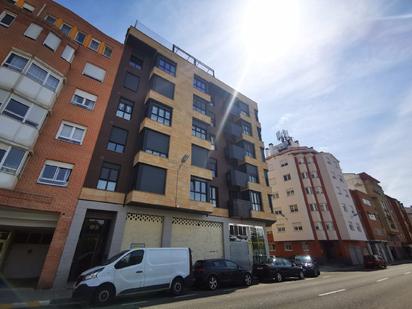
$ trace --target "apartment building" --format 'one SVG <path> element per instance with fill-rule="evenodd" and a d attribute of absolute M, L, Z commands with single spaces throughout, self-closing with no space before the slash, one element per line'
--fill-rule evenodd
<path fill-rule="evenodd" d="M 373 208 L 385 230 L 386 242 L 384 245 L 384 250 L 376 251 L 381 253 L 388 262 L 391 262 L 398 257 L 398 253 L 401 249 L 400 237 L 401 231 L 395 220 L 395 214 L 391 206 L 391 203 L 389 199 L 385 194 L 381 186 L 379 185 L 380 181 L 374 178 L 368 174 L 363 172 L 358 174 L 354 173 L 345 173 L 344 176 L 351 190 L 357 190 L 362 192 L 367 195 L 369 199 L 373 204 Z M 372 248 L 371 249 L 373 253 L 376 249 Z"/>
<path fill-rule="evenodd" d="M 309 254 L 316 257 L 322 261 L 339 261 L 354 264 L 362 264 L 366 245 L 366 236 L 357 211 L 354 205 L 340 167 L 339 162 L 331 153 L 319 152 L 311 147 L 301 146 L 284 132 L 279 137 L 281 143 L 277 145 L 270 144 L 266 151 L 266 158 L 269 169 L 269 181 L 273 194 L 273 208 L 278 220 L 268 231 L 271 240 L 270 245 L 270 255 L 289 256 L 301 254 Z"/>
<path fill-rule="evenodd" d="M 405 207 L 405 211 L 409 220 L 410 224 L 412 224 L 412 208 L 411 206 L 409 207 Z"/>
<path fill-rule="evenodd" d="M 271 209 L 271 190 L 268 184 L 267 171 L 256 103 L 214 77 L 213 70 L 175 45 L 165 43 L 142 26 L 128 28 L 121 62 L 97 144 L 78 203 L 75 217 L 59 268 L 56 285 L 63 285 L 72 280 L 84 269 L 99 264 L 104 259 L 122 250 L 137 247 L 191 247 L 193 261 L 206 258 L 230 258 L 250 268 L 254 256 L 266 255 L 268 250 L 264 227 L 275 222 L 276 218 Z"/>
<path fill-rule="evenodd" d="M 75 14 L 52 1 L 40 0 L 21 1 L 0 1 L 0 4 L 0 156 L 0 275 L 12 284 L 17 281 L 20 285 L 30 283 L 42 288 L 51 287 L 53 282 L 69 229 L 107 105 L 121 56 L 122 45 L 101 32 Z"/>

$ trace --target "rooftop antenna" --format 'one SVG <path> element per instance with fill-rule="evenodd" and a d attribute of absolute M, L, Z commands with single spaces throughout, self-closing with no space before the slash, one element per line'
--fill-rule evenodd
<path fill-rule="evenodd" d="M 276 132 L 276 136 L 278 140 L 282 143 L 286 143 L 290 145 L 293 139 L 294 138 L 290 137 L 288 131 L 283 129 Z"/>

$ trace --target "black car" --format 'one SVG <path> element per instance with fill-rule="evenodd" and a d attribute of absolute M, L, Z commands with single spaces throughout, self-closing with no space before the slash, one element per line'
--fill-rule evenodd
<path fill-rule="evenodd" d="M 197 261 L 194 265 L 194 270 L 193 274 L 195 278 L 195 285 L 199 287 L 206 287 L 211 290 L 215 290 L 220 286 L 231 284 L 236 284 L 250 286 L 252 283 L 252 276 L 250 272 L 244 269 L 234 262 L 229 260 L 221 259 L 209 259 L 207 260 L 201 260 Z"/>
<path fill-rule="evenodd" d="M 315 260 L 309 255 L 297 255 L 299 256 L 294 256 L 291 260 L 291 262 L 303 268 L 304 274 L 306 277 L 309 276 L 316 277 L 320 275 L 320 272 L 319 267 Z"/>
<path fill-rule="evenodd" d="M 284 258 L 273 257 L 269 257 L 264 263 L 260 263 L 254 264 L 253 269 L 253 275 L 259 278 L 260 281 L 266 280 L 275 281 L 279 282 L 287 278 L 293 278 L 304 279 L 304 272 L 302 266 L 298 266 L 294 264 L 290 261 Z"/>

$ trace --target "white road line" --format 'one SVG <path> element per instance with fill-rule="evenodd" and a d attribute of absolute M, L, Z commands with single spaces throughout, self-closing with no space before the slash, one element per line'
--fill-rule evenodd
<path fill-rule="evenodd" d="M 324 293 L 317 295 L 321 297 L 324 296 L 337 293 L 342 292 L 347 290 L 345 289 L 339 289 L 341 290 L 337 290 Z"/>
<path fill-rule="evenodd" d="M 407 275 L 411 273 L 410 271 L 406 272 L 403 274 Z"/>
<path fill-rule="evenodd" d="M 306 281 L 315 280 L 317 278 L 308 278 L 306 279 L 304 280 Z"/>
<path fill-rule="evenodd" d="M 379 279 L 375 282 L 380 282 L 390 279 L 387 277 Z"/>
<path fill-rule="evenodd" d="M 192 294 L 187 294 L 174 297 L 175 299 L 187 297 L 195 296 L 198 295 L 194 293 Z"/>
<path fill-rule="evenodd" d="M 143 300 L 145 301 L 140 301 L 136 302 L 128 303 L 121 304 L 122 306 L 133 305 L 146 303 L 149 301 Z"/>

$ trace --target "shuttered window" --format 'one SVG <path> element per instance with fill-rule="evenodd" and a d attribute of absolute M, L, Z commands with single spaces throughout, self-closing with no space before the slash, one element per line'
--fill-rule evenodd
<path fill-rule="evenodd" d="M 63 51 L 61 57 L 67 61 L 67 62 L 71 63 L 74 57 L 74 54 L 75 50 L 71 46 L 67 45 Z"/>
<path fill-rule="evenodd" d="M 32 22 L 26 30 L 24 34 L 25 36 L 30 38 L 34 40 L 36 40 L 42 31 L 43 29 L 42 27 L 36 24 L 33 23 Z"/>
<path fill-rule="evenodd" d="M 148 129 L 144 129 L 143 134 L 143 143 L 142 148 L 144 152 L 150 153 L 157 156 L 164 157 L 168 157 L 169 149 L 169 142 L 170 138 L 169 136 L 153 130 Z"/>
<path fill-rule="evenodd" d="M 53 33 L 51 31 L 47 36 L 43 44 L 47 47 L 54 51 L 56 51 L 61 41 L 61 39 Z"/>
<path fill-rule="evenodd" d="M 105 77 L 106 71 L 92 64 L 88 63 L 87 62 L 84 68 L 82 74 L 98 81 L 103 82 Z"/>

